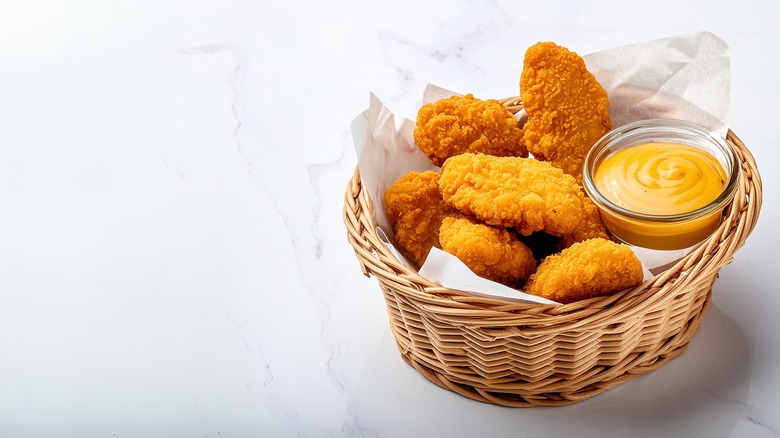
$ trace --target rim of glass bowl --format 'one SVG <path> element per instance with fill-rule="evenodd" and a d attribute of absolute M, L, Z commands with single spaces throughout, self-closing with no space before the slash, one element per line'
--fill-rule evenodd
<path fill-rule="evenodd" d="M 603 136 L 595 143 L 586 156 L 583 168 L 583 185 L 588 195 L 599 207 L 632 219 L 662 222 L 677 222 L 699 218 L 724 207 L 734 198 L 741 171 L 740 161 L 724 137 L 716 132 L 693 123 L 675 119 L 648 119 L 630 123 L 614 129 Z M 715 156 L 729 174 L 729 180 L 721 193 L 712 201 L 706 205 L 690 212 L 670 215 L 657 215 L 635 212 L 616 205 L 600 193 L 593 182 L 593 175 L 596 170 L 596 164 L 614 152 L 609 148 L 618 140 L 624 141 L 637 138 L 641 136 L 658 137 L 657 139 L 648 138 L 630 144 L 626 147 L 651 141 L 668 142 L 677 142 L 700 148 L 697 143 L 686 139 L 692 137 L 709 143 L 718 149 L 721 157 L 709 150 L 706 151 Z"/>

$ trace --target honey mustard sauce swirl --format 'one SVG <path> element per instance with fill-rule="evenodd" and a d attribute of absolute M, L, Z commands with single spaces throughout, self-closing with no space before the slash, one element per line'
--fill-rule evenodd
<path fill-rule="evenodd" d="M 673 143 L 652 142 L 628 147 L 620 150 L 609 156 L 598 166 L 594 178 L 594 182 L 599 191 L 614 204 L 633 212 L 655 215 L 666 215 L 688 213 L 705 206 L 714 200 L 722 193 L 727 181 L 726 173 L 716 158 L 707 152 L 691 146 Z"/>

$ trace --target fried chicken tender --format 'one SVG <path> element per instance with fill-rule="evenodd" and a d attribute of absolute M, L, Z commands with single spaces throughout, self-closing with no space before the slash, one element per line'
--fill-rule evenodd
<path fill-rule="evenodd" d="M 410 172 L 401 177 L 384 192 L 384 201 L 387 213 L 391 220 L 396 243 L 399 247 L 413 262 L 419 266 L 423 264 L 432 246 L 440 248 L 439 237 L 439 230 L 443 217 L 457 213 L 453 208 L 444 203 L 438 190 L 439 173 L 432 171 L 425 172 Z"/>
<path fill-rule="evenodd" d="M 530 47 L 526 52 L 520 79 L 521 96 L 529 121 L 523 126 L 525 147 L 537 158 L 552 163 L 580 181 L 585 155 L 598 139 L 612 129 L 612 121 L 609 115 L 609 102 L 607 93 L 587 69 L 583 60 L 579 55 L 551 42 L 541 42 Z"/>
<path fill-rule="evenodd" d="M 454 96 L 424 105 L 418 112 L 414 134 L 414 140 L 418 147 L 439 168 L 447 158 L 466 152 L 480 152 L 491 155 L 502 156 L 527 156 L 527 151 L 522 138 L 523 134 L 516 119 L 505 107 L 495 100 L 479 100 L 470 94 L 463 96 Z"/>
<path fill-rule="evenodd" d="M 509 157 L 497 157 L 480 154 L 465 153 L 448 159 L 442 167 L 439 186 L 444 201 L 463 213 L 474 216 L 490 225 L 515 228 L 523 235 L 529 235 L 537 230 L 558 236 L 573 232 L 583 219 L 583 195 L 574 178 L 548 163 L 529 158 Z"/>
<path fill-rule="evenodd" d="M 628 246 L 600 238 L 596 238 L 576 243 L 559 253 L 547 257 L 539 266 L 536 271 L 529 279 L 524 288 L 526 293 L 544 297 L 564 304 L 588 298 L 607 295 L 638 285 L 644 279 L 641 263 Z"/>
<path fill-rule="evenodd" d="M 559 244 L 559 249 L 564 249 L 569 247 L 575 243 L 594 238 L 610 239 L 603 222 L 598 208 L 588 196 L 583 196 L 584 217 L 579 226 L 573 232 L 563 235 Z"/>
<path fill-rule="evenodd" d="M 530 249 L 504 228 L 491 227 L 466 216 L 445 217 L 442 222 L 439 236 L 442 249 L 458 258 L 476 274 L 481 277 L 513 287 L 530 276 L 536 268 L 536 261 Z"/>

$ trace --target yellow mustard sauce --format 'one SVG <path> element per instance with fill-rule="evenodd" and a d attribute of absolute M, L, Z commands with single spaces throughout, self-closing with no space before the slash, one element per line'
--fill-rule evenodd
<path fill-rule="evenodd" d="M 616 205 L 635 212 L 654 215 L 666 215 L 687 213 L 705 206 L 717 198 L 722 192 L 728 179 L 725 171 L 717 159 L 707 152 L 691 146 L 673 143 L 652 142 L 628 147 L 618 151 L 603 161 L 595 171 L 594 182 L 600 193 Z"/>
<path fill-rule="evenodd" d="M 709 153 L 687 145 L 660 142 L 642 144 L 621 149 L 604 160 L 596 170 L 593 181 L 600 193 L 616 205 L 634 212 L 651 215 L 670 215 L 692 212 L 711 203 L 721 194 L 729 179 L 718 160 Z M 719 225 L 721 214 L 719 210 L 692 219 L 680 221 L 659 221 L 647 219 L 635 219 L 602 210 L 602 219 L 609 230 L 617 237 L 627 243 L 653 249 L 665 250 L 686 248 L 701 241 L 711 234 Z"/>

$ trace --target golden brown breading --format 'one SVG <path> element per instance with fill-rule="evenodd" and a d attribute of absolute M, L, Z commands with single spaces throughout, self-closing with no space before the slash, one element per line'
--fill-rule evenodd
<path fill-rule="evenodd" d="M 530 47 L 526 52 L 520 80 L 520 88 L 523 104 L 528 116 L 528 122 L 523 126 L 525 146 L 537 158 L 552 163 L 580 181 L 585 155 L 598 139 L 612 129 L 612 121 L 609 115 L 609 102 L 607 93 L 587 69 L 583 59 L 573 52 L 550 42 L 542 42 Z"/>
<path fill-rule="evenodd" d="M 469 94 L 465 96 L 454 96 L 422 106 L 418 113 L 414 135 L 415 142 L 420 150 L 427 155 L 436 166 L 441 166 L 448 157 L 467 152 L 479 152 L 499 156 L 527 156 L 527 151 L 522 138 L 523 134 L 515 118 L 505 107 L 495 100 L 482 101 Z"/>
<path fill-rule="evenodd" d="M 438 188 L 439 174 L 434 171 L 420 172 L 410 172 L 401 177 L 390 187 L 384 192 L 384 200 L 387 213 L 391 220 L 396 243 L 403 252 L 418 266 L 422 265 L 432 246 L 440 247 L 439 240 L 439 229 L 443 217 L 456 211 L 443 202 Z"/>
<path fill-rule="evenodd" d="M 536 262 L 530 249 L 504 228 L 492 227 L 465 216 L 443 218 L 440 230 L 440 242 L 443 250 L 457 257 L 478 276 L 514 287 L 521 281 L 527 279 L 536 268 Z"/>
<path fill-rule="evenodd" d="M 536 271 L 529 279 L 524 288 L 524 292 L 547 298 L 560 303 L 568 303 L 594 297 L 608 295 L 637 285 L 643 281 L 643 271 L 640 261 L 627 245 L 616 243 L 605 239 L 598 238 L 576 243 L 559 253 L 547 257 L 539 266 Z"/>
<path fill-rule="evenodd" d="M 449 158 L 443 165 L 439 185 L 444 200 L 463 213 L 474 216 L 490 225 L 517 228 L 521 234 L 528 235 L 537 230 L 560 236 L 574 231 L 583 218 L 582 194 L 574 178 L 548 163 L 529 158 L 507 157 L 495 157 L 482 154 L 467 153 Z"/>
<path fill-rule="evenodd" d="M 593 202 L 589 197 L 583 196 L 584 217 L 581 223 L 573 232 L 563 235 L 559 244 L 559 249 L 565 249 L 578 242 L 594 238 L 610 239 L 609 235 L 602 221 L 598 207 Z"/>

